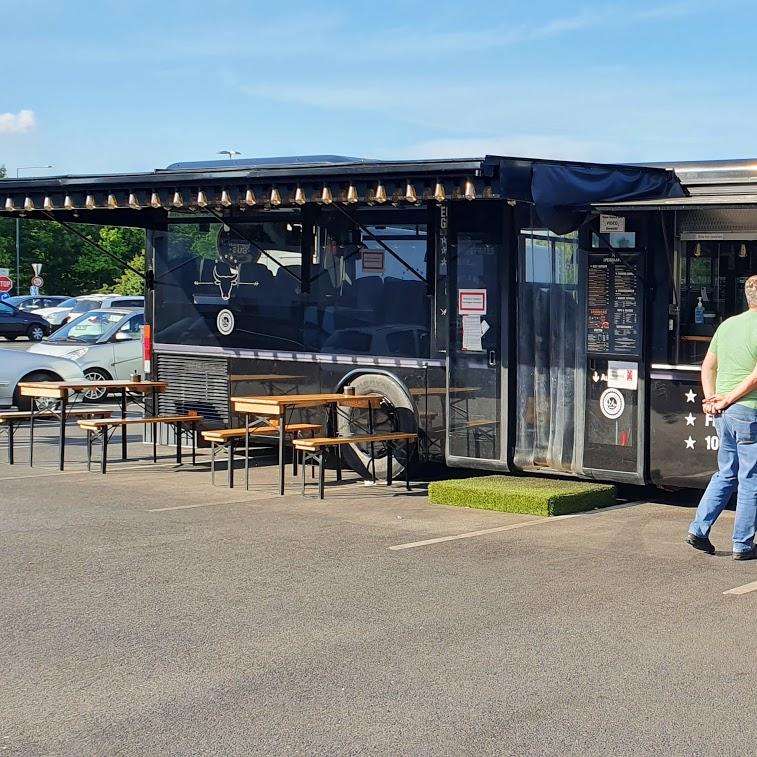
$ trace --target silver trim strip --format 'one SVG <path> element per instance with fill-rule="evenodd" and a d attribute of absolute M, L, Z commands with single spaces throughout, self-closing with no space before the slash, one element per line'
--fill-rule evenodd
<path fill-rule="evenodd" d="M 701 370 L 701 365 L 695 365 L 681 364 L 677 365 L 663 364 L 651 364 L 651 370 L 685 371 L 690 372 L 695 372 L 699 373 Z"/>
<path fill-rule="evenodd" d="M 168 353 L 188 355 L 207 355 L 212 356 L 284 361 L 363 366 L 375 366 L 401 368 L 445 367 L 445 360 L 433 359 L 418 359 L 375 356 L 343 355 L 314 353 L 225 348 L 212 346 L 194 346 L 153 343 L 153 353 Z"/>

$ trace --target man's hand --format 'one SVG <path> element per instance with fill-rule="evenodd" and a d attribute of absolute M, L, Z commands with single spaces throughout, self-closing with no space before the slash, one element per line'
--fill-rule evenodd
<path fill-rule="evenodd" d="M 705 414 L 714 415 L 718 414 L 727 407 L 727 403 L 722 395 L 715 394 L 704 399 L 702 403 L 702 409 Z"/>

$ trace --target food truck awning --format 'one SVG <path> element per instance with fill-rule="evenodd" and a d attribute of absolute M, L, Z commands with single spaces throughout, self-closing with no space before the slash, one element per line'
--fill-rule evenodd
<path fill-rule="evenodd" d="M 601 212 L 614 212 L 652 210 L 690 210 L 719 208 L 740 208 L 752 206 L 757 207 L 757 193 L 743 194 L 695 195 L 685 197 L 619 202 L 604 202 L 594 203 L 592 207 Z"/>
<path fill-rule="evenodd" d="M 308 204 L 353 206 L 393 204 L 409 206 L 425 201 L 501 199 L 532 204 L 543 224 L 559 233 L 577 228 L 592 211 L 591 202 L 615 202 L 684 196 L 685 192 L 673 171 L 661 167 L 630 166 L 492 156 L 481 158 L 416 161 L 383 161 L 333 156 L 304 156 L 297 157 L 182 163 L 145 173 L 6 179 L 0 181 L 0 216 L 23 216 L 29 218 L 113 225 L 154 227 L 166 221 L 168 212 L 183 213 L 242 211 L 260 209 L 294 208 Z"/>

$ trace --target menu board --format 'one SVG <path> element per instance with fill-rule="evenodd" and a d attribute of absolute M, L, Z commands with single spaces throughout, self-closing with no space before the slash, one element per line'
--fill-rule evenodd
<path fill-rule="evenodd" d="M 639 262 L 639 253 L 624 253 L 623 258 L 606 252 L 589 252 L 588 257 L 587 304 L 587 352 L 616 355 L 639 355 L 641 350 L 641 323 L 642 303 L 638 277 L 634 274 Z"/>

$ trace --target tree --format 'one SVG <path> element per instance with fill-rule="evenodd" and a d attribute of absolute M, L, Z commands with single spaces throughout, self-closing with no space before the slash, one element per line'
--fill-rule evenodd
<path fill-rule="evenodd" d="M 145 287 L 144 278 L 136 273 L 132 270 L 126 269 L 122 275 L 117 279 L 115 284 L 107 290 L 118 294 L 127 295 L 144 295 L 145 291 Z M 129 261 L 130 267 L 144 273 L 145 269 L 145 253 L 143 249 Z"/>

